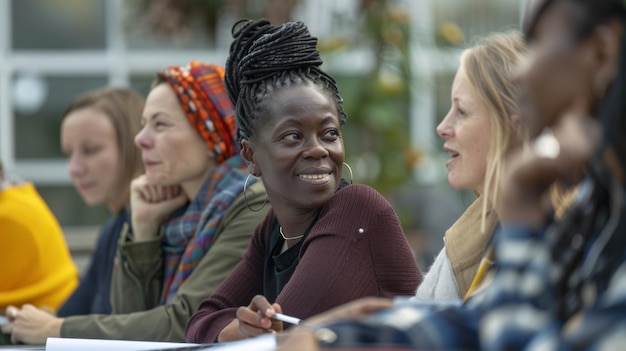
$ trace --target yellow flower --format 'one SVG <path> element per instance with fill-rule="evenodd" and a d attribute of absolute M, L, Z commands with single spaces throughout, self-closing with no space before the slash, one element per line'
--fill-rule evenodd
<path fill-rule="evenodd" d="M 452 22 L 444 21 L 439 27 L 439 33 L 441 37 L 446 43 L 453 44 L 461 44 L 464 40 L 464 34 L 462 30 L 459 26 Z"/>
<path fill-rule="evenodd" d="M 348 46 L 348 41 L 345 37 L 333 36 L 334 37 L 320 38 L 318 42 L 318 49 L 322 52 L 333 52 L 344 48 Z"/>
<path fill-rule="evenodd" d="M 410 20 L 410 17 L 408 9 L 404 7 L 395 5 L 397 6 L 390 6 L 388 10 L 387 9 L 387 14 L 390 20 L 395 23 L 398 24 L 408 24 Z"/>
<path fill-rule="evenodd" d="M 410 169 L 414 168 L 424 160 L 425 154 L 423 150 L 416 147 L 409 146 L 405 151 L 406 162 Z"/>
<path fill-rule="evenodd" d="M 405 37 L 402 31 L 398 28 L 394 26 L 389 26 L 382 31 L 382 37 L 385 42 L 398 47 L 404 47 Z"/>
<path fill-rule="evenodd" d="M 381 89 L 385 92 L 389 94 L 399 94 L 404 87 L 404 83 L 402 77 L 396 73 L 390 70 L 386 69 L 381 69 L 378 75 L 378 83 Z"/>

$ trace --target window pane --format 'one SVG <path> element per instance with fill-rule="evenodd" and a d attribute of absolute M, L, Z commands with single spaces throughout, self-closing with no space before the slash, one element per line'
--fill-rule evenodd
<path fill-rule="evenodd" d="M 490 32 L 515 28 L 519 29 L 519 1 L 515 0 L 439 0 L 432 2 L 435 16 L 435 23 L 438 31 L 442 31 L 442 24 L 445 22 L 452 22 L 458 26 L 462 31 L 466 41 L 469 41 L 477 35 L 484 35 Z M 438 36 L 443 33 L 437 32 Z"/>
<path fill-rule="evenodd" d="M 206 28 L 202 27 L 200 23 L 195 22 L 190 25 L 190 33 L 184 37 L 167 38 L 156 35 L 146 28 L 142 28 L 137 24 L 127 27 L 125 33 L 127 46 L 129 50 L 155 50 L 192 49 L 211 49 L 214 45 L 208 35 Z"/>
<path fill-rule="evenodd" d="M 13 0 L 11 4 L 12 13 L 10 18 L 19 20 L 12 20 L 12 38 L 13 48 L 17 50 L 74 49 L 105 49 L 105 0 Z"/>
<path fill-rule="evenodd" d="M 107 210 L 104 206 L 90 207 L 85 204 L 80 196 L 72 185 L 56 186 L 45 186 L 37 185 L 37 190 L 53 212 L 62 227 L 73 226 L 103 225 L 109 214 Z"/>
<path fill-rule="evenodd" d="M 142 95 L 142 96 L 147 97 L 151 87 L 151 85 L 156 75 L 156 71 L 152 74 L 148 75 L 142 74 L 131 75 L 130 80 L 130 87 Z"/>
<path fill-rule="evenodd" d="M 436 108 L 435 110 L 436 114 L 435 118 L 436 124 L 440 123 L 446 115 L 450 109 L 451 105 L 451 90 L 454 79 L 456 72 L 452 70 L 451 72 L 441 73 L 437 74 L 434 78 L 435 95 L 436 103 Z M 437 137 L 438 141 L 443 145 L 443 139 Z"/>
<path fill-rule="evenodd" d="M 108 79 L 104 76 L 82 76 L 78 77 L 56 76 L 32 76 L 16 73 L 13 79 L 13 102 L 15 121 L 15 151 L 17 159 L 48 158 L 56 158 L 63 157 L 60 148 L 60 126 L 62 115 L 68 104 L 80 94 L 90 90 L 106 86 Z"/>

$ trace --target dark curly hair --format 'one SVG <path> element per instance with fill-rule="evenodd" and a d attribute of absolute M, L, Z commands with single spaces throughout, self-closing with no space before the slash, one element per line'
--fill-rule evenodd
<path fill-rule="evenodd" d="M 343 100 L 340 95 L 334 79 L 319 68 L 323 62 L 317 49 L 317 38 L 312 36 L 303 22 L 289 22 L 275 27 L 265 19 L 255 21 L 249 20 L 241 20 L 235 23 L 232 29 L 234 40 L 231 45 L 226 65 L 225 81 L 229 97 L 235 107 L 235 113 L 237 129 L 237 140 L 254 138 L 258 120 L 265 116 L 266 100 L 270 93 L 279 89 L 295 85 L 311 83 L 318 87 L 335 102 L 341 125 L 345 123 L 347 117 L 342 106 Z"/>

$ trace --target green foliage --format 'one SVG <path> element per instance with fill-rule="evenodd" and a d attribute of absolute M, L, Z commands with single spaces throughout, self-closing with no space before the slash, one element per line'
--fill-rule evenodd
<path fill-rule="evenodd" d="M 409 135 L 410 107 L 409 82 L 410 78 L 409 39 L 409 24 L 407 11 L 389 0 L 362 1 L 361 12 L 362 20 L 355 31 L 357 37 L 350 38 L 320 38 L 320 47 L 323 57 L 345 49 L 345 45 L 366 46 L 372 54 L 374 63 L 372 69 L 363 76 L 347 76 L 331 72 L 337 80 L 344 100 L 344 106 L 348 116 L 348 122 L 344 130 L 344 140 L 346 147 L 346 158 L 348 163 L 355 165 L 355 179 L 369 184 L 385 194 L 405 183 L 411 176 L 413 167 L 418 160 L 418 153 L 411 148 Z"/>

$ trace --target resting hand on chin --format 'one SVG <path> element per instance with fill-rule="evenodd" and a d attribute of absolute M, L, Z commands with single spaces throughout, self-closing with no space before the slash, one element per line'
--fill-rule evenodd
<path fill-rule="evenodd" d="M 134 237 L 134 241 L 145 241 L 157 237 L 161 225 L 168 215 L 185 204 L 188 200 L 180 186 L 163 186 L 150 184 L 145 175 L 142 175 L 132 181 L 130 198 L 132 222 Z"/>

